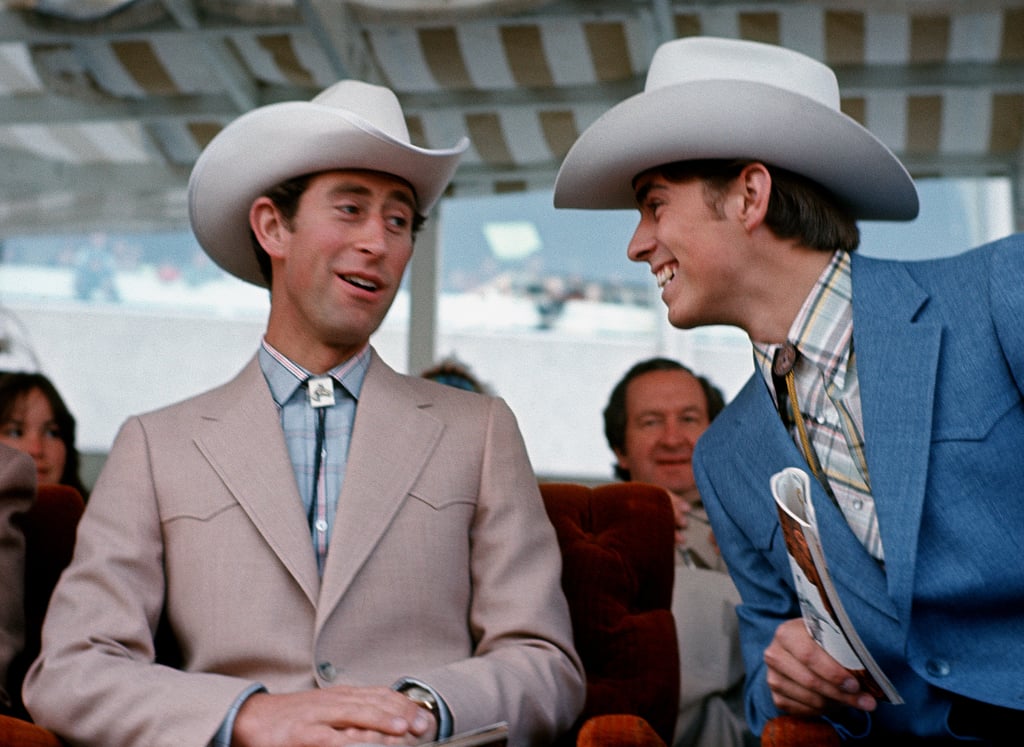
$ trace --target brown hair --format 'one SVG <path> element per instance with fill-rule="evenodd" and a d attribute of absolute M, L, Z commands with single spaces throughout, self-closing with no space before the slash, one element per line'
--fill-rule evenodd
<path fill-rule="evenodd" d="M 772 184 L 765 221 L 766 226 L 780 239 L 795 239 L 810 248 L 826 251 L 841 250 L 851 252 L 856 250 L 860 241 L 859 229 L 853 216 L 830 192 L 812 180 L 790 171 L 764 163 L 771 177 Z M 717 215 L 722 216 L 722 200 L 727 188 L 746 166 L 757 161 L 737 159 L 705 159 L 676 162 L 650 169 L 672 182 L 681 182 L 699 178 L 704 184 L 706 203 Z"/>

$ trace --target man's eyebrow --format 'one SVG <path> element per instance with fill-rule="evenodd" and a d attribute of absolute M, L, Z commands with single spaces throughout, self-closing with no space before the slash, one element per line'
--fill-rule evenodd
<path fill-rule="evenodd" d="M 329 193 L 331 197 L 335 197 L 346 195 L 370 196 L 372 192 L 368 187 L 361 183 L 357 182 L 341 182 L 331 188 Z M 406 190 L 395 188 L 388 193 L 388 199 L 400 202 L 407 206 L 414 211 L 417 209 L 414 199 L 410 193 Z"/>
<path fill-rule="evenodd" d="M 341 196 L 348 194 L 353 194 L 367 197 L 370 193 L 370 189 L 361 183 L 355 182 L 341 182 L 331 187 L 328 193 L 331 197 Z"/>
<path fill-rule="evenodd" d="M 699 414 L 703 411 L 699 405 L 693 404 L 680 407 L 674 406 L 670 404 L 654 405 L 642 409 L 635 413 L 639 416 L 646 415 L 683 414 L 687 415 L 692 414 Z"/>
<path fill-rule="evenodd" d="M 391 191 L 389 195 L 390 199 L 403 203 L 415 212 L 418 209 L 414 198 L 408 190 L 396 189 Z"/>
<path fill-rule="evenodd" d="M 641 205 L 646 199 L 653 186 L 653 182 L 649 180 L 642 186 L 635 191 L 635 200 L 637 205 Z"/>

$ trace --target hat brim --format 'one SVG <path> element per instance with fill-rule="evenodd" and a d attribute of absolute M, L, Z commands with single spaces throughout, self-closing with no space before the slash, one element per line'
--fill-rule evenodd
<path fill-rule="evenodd" d="M 609 110 L 586 129 L 567 154 L 556 178 L 553 203 L 560 208 L 609 209 L 636 208 L 632 180 L 645 170 L 677 161 L 700 159 L 745 158 L 784 168 L 811 179 L 830 191 L 858 219 L 909 220 L 917 216 L 919 205 L 917 191 L 904 166 L 881 141 L 849 116 L 808 98 L 774 86 L 738 80 L 705 80 L 678 84 L 636 94 Z"/>
<path fill-rule="evenodd" d="M 195 236 L 208 255 L 227 272 L 256 285 L 266 286 L 250 241 L 249 213 L 252 203 L 274 185 L 305 174 L 338 169 L 370 170 L 395 175 L 412 185 L 421 212 L 428 213 L 451 180 L 468 141 L 464 138 L 451 149 L 428 150 L 394 139 L 360 117 L 342 109 L 309 102 L 286 102 L 258 108 L 236 119 L 215 136 L 197 160 L 189 181 L 189 216 Z"/>

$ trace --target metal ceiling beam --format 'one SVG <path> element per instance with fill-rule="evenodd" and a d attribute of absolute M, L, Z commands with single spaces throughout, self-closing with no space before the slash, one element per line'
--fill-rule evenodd
<path fill-rule="evenodd" d="M 78 31 L 70 24 L 31 24 L 26 21 L 26 11 L 15 11 L 0 8 L 0 43 L 51 44 L 69 43 L 86 38 L 91 40 L 106 41 L 177 36 L 187 33 L 215 39 L 234 34 L 287 34 L 306 29 L 305 25 L 299 21 L 262 24 L 213 20 L 200 21 L 196 15 L 196 28 L 187 31 L 168 3 L 177 8 L 180 0 L 161 0 L 171 17 L 142 28 L 104 28 L 100 30 Z"/>
<path fill-rule="evenodd" d="M 330 34 L 327 29 L 328 25 L 325 10 L 322 5 L 316 5 L 310 0 L 297 0 L 299 11 L 310 34 L 327 59 L 336 79 L 344 79 L 352 76 L 338 49 L 334 44 Z M 337 31 L 346 35 L 345 39 L 348 41 L 348 31 L 343 23 L 339 26 L 331 24 Z M 335 12 L 342 12 L 346 9 L 344 3 L 334 3 Z"/>
<path fill-rule="evenodd" d="M 344 59 L 352 44 L 356 44 L 361 26 L 360 12 L 352 9 L 349 3 L 338 0 L 296 0 L 298 12 L 295 22 L 279 20 L 267 23 L 214 18 L 200 19 L 191 0 L 159 0 L 171 16 L 170 20 L 163 21 L 141 28 L 116 28 L 93 24 L 82 24 L 88 31 L 76 30 L 71 22 L 59 24 L 27 22 L 29 12 L 0 8 L 0 43 L 52 44 L 73 42 L 84 37 L 94 40 L 138 39 L 141 35 L 149 38 L 187 33 L 214 38 L 237 34 L 286 34 L 302 30 L 313 34 L 315 39 L 324 30 L 335 36 L 334 42 L 330 37 L 317 39 L 324 50 L 335 49 L 340 55 L 341 68 L 355 75 L 355 67 Z M 600 19 L 612 16 L 619 18 L 636 16 L 640 12 L 649 12 L 652 0 L 636 0 L 630 3 L 619 0 L 576 0 L 568 2 L 559 2 L 506 17 L 521 22 L 567 16 Z M 373 20 L 366 25 L 388 25 L 395 22 L 391 15 Z M 347 26 L 347 36 L 339 51 L 336 43 L 339 33 Z M 373 19 L 373 12 L 361 14 Z M 668 0 L 653 0 L 660 5 Z M 318 23 L 326 29 L 317 29 Z"/>
<path fill-rule="evenodd" d="M 840 66 L 834 68 L 843 95 L 851 95 L 873 90 L 897 90 L 912 93 L 925 93 L 930 91 L 980 87 L 1011 91 L 1024 91 L 1024 62 L 1008 62 L 992 63 L 963 62 L 956 63 L 917 65 L 888 65 Z"/>
<path fill-rule="evenodd" d="M 11 200 L 33 195 L 72 189 L 119 192 L 126 194 L 158 190 L 178 189 L 186 186 L 190 167 L 165 166 L 153 163 L 135 164 L 94 163 L 80 164 L 58 163 L 24 151 L 0 147 L 0 161 L 4 166 L 4 177 L 0 182 L 0 199 Z"/>
<path fill-rule="evenodd" d="M 96 122 L 138 121 L 144 124 L 162 120 L 175 120 L 230 119 L 238 115 L 239 111 L 234 103 L 222 95 L 195 95 L 138 99 L 83 99 L 53 95 L 24 95 L 4 97 L 0 113 L 0 126 L 53 125 Z"/>
<path fill-rule="evenodd" d="M 658 46 L 663 43 L 675 38 L 675 23 L 670 0 L 651 0 L 650 4 L 655 37 L 653 46 Z"/>
<path fill-rule="evenodd" d="M 0 110 L 0 125 L 63 124 L 94 121 L 185 119 L 214 119 L 235 117 L 243 101 L 230 101 L 219 95 L 201 95 L 129 99 L 88 100 L 50 95 L 26 95 L 6 98 Z M 924 94 L 961 88 L 970 89 L 986 88 L 1003 92 L 1024 92 L 1024 62 L 993 64 L 962 63 L 912 68 L 890 65 L 840 69 L 837 73 L 843 95 L 852 96 L 878 91 L 900 91 Z M 408 114 L 454 110 L 469 112 L 531 106 L 540 108 L 581 104 L 597 104 L 609 107 L 642 89 L 642 80 L 638 78 L 624 82 L 545 89 L 520 88 L 498 91 L 451 91 L 440 97 L 435 92 L 399 94 Z M 253 92 L 250 108 L 278 101 L 310 98 L 310 90 L 294 87 L 272 87 Z"/>
<path fill-rule="evenodd" d="M 206 69 L 211 71 L 221 82 L 240 113 L 248 111 L 257 105 L 257 86 L 237 58 L 226 49 L 223 40 L 201 36 L 199 46 L 206 61 Z M 181 27 L 191 35 L 200 30 L 200 24 L 191 0 L 160 0 L 163 5 Z"/>

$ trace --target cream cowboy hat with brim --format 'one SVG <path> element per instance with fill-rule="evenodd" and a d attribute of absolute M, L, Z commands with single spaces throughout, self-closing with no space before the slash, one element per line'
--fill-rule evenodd
<path fill-rule="evenodd" d="M 903 165 L 880 140 L 841 110 L 838 83 L 831 69 L 810 57 L 781 47 L 749 41 L 692 36 L 660 45 L 651 62 L 644 91 L 619 103 L 589 126 L 570 149 L 557 175 L 553 203 L 560 208 L 612 209 L 636 207 L 632 179 L 648 169 L 678 161 L 701 159 L 751 159 L 786 169 L 809 178 L 831 192 L 857 219 L 910 220 L 917 216 L 919 204 L 915 185 Z"/>
<path fill-rule="evenodd" d="M 189 182 L 189 215 L 194 234 L 205 251 L 224 270 L 250 283 L 265 286 L 250 240 L 249 211 L 254 200 L 279 183 L 302 175 L 336 169 L 370 170 L 394 175 L 408 182 L 414 190 L 420 212 L 426 214 L 438 200 L 454 174 L 469 139 L 463 137 L 452 149 L 430 150 L 412 145 L 399 101 L 390 89 L 354 80 L 342 80 L 310 100 L 278 103 L 257 108 L 233 120 L 210 141 L 195 163 Z"/>

